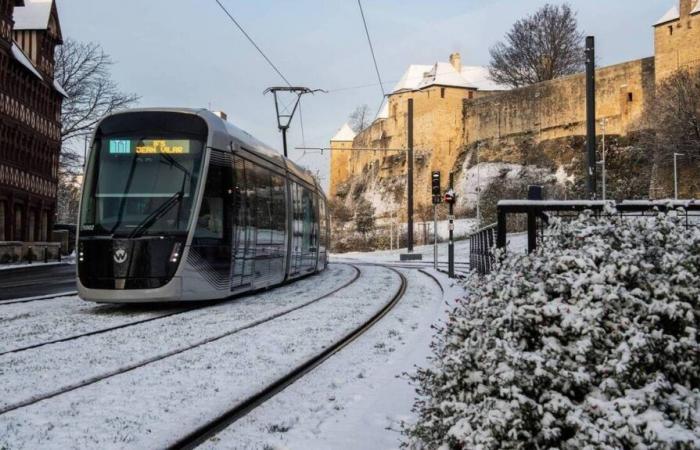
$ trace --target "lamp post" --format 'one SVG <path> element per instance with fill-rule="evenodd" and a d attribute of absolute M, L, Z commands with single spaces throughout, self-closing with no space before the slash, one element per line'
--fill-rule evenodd
<path fill-rule="evenodd" d="M 674 200 L 678 200 L 678 186 L 677 167 L 677 157 L 680 156 L 684 156 L 684 154 L 676 153 L 674 152 L 673 156 L 673 160 L 674 182 Z"/>
<path fill-rule="evenodd" d="M 602 200 L 606 200 L 606 145 L 605 143 L 607 118 L 601 119 L 602 131 L 602 160 L 598 162 L 601 164 L 602 178 Z"/>

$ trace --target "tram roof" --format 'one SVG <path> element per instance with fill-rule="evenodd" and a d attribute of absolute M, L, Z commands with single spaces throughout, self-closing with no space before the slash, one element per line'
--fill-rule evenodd
<path fill-rule="evenodd" d="M 207 109 L 181 108 L 138 108 L 117 112 L 112 115 L 145 112 L 171 112 L 196 115 L 205 121 L 209 129 L 209 138 L 213 147 L 221 149 L 229 149 L 232 142 L 233 143 L 276 165 L 287 169 L 299 178 L 316 187 L 318 191 L 323 191 L 310 172 L 287 158 L 271 147 L 265 144 L 244 130 L 225 120 Z"/>

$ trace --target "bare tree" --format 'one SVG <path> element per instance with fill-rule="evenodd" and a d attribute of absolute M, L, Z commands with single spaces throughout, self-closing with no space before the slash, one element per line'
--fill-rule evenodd
<path fill-rule="evenodd" d="M 374 231 L 375 227 L 375 208 L 370 202 L 363 198 L 361 198 L 357 203 L 354 219 L 356 230 L 364 236 Z"/>
<path fill-rule="evenodd" d="M 583 35 L 578 29 L 576 14 L 568 4 L 558 5 L 547 4 L 532 15 L 516 22 L 506 36 L 505 42 L 500 42 L 490 49 L 491 60 L 490 67 L 490 76 L 495 82 L 515 88 L 583 71 L 585 60 L 583 42 Z"/>
<path fill-rule="evenodd" d="M 689 158 L 696 160 L 700 159 L 700 71 L 680 70 L 665 80 L 657 86 L 655 98 L 651 112 L 651 123 L 656 132 L 656 137 L 658 148 L 656 152 L 658 156 L 671 159 L 674 153 L 682 153 Z"/>
<path fill-rule="evenodd" d="M 111 79 L 110 70 L 113 62 L 98 43 L 83 43 L 67 38 L 57 50 L 55 77 L 69 96 L 63 101 L 61 138 L 62 144 L 62 169 L 70 171 L 80 164 L 80 156 L 69 151 L 69 147 L 75 139 L 89 134 L 102 116 L 127 107 L 138 101 L 140 96 L 121 92 L 115 82 Z"/>
<path fill-rule="evenodd" d="M 350 114 L 349 118 L 351 127 L 356 134 L 368 127 L 371 123 L 371 110 L 367 104 L 362 104 L 364 105 L 359 106 Z"/>

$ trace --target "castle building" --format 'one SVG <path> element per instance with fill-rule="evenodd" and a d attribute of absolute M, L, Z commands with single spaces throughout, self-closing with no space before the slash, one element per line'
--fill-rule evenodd
<path fill-rule="evenodd" d="M 61 145 L 61 106 L 65 93 L 61 87 L 54 79 L 54 49 L 63 42 L 58 14 L 54 0 L 0 0 L 0 241 L 46 242 L 50 239 L 51 231 L 55 219 L 59 156 Z"/>
<path fill-rule="evenodd" d="M 341 143 L 336 135 L 330 145 L 339 151 L 332 152 L 330 194 L 350 206 L 361 196 L 373 201 L 379 216 L 406 210 L 402 198 L 407 167 L 405 154 L 388 152 L 352 151 L 353 148 L 399 149 L 407 147 L 407 99 L 414 99 L 414 194 L 417 207 L 430 205 L 430 172 L 441 169 L 444 179 L 450 171 L 456 174 L 458 208 L 473 208 L 477 195 L 495 179 L 500 179 L 508 172 L 517 177 L 527 168 L 538 167 L 563 184 L 582 177 L 586 132 L 585 74 L 580 73 L 516 89 L 508 89 L 490 82 L 486 67 L 462 67 L 460 54 L 451 54 L 448 62 L 438 62 L 431 66 L 411 65 L 389 96 L 385 108 L 371 125 L 352 138 L 345 132 Z M 700 63 L 700 0 L 680 0 L 654 26 L 655 56 L 596 69 L 596 111 L 598 134 L 605 133 L 614 140 L 628 142 L 644 131 L 644 113 L 653 102 L 657 84 L 679 69 L 698 67 Z M 700 195 L 693 186 L 686 186 L 684 196 Z"/>

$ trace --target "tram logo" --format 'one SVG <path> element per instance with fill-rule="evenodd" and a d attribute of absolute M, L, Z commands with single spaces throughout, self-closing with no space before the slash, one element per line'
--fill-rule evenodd
<path fill-rule="evenodd" d="M 116 263 L 120 264 L 124 263 L 127 259 L 128 255 L 126 250 L 122 248 L 118 248 L 114 253 L 113 258 Z"/>

